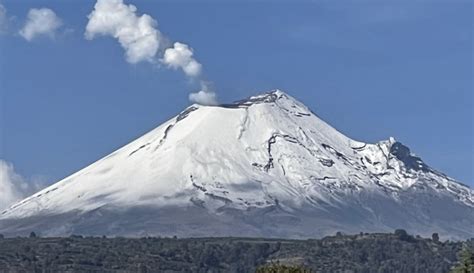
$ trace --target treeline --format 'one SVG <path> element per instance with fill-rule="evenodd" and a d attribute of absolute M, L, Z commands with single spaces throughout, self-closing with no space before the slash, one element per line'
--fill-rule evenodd
<path fill-rule="evenodd" d="M 39 238 L 33 233 L 27 238 L 0 238 L 0 272 L 149 272 L 257 272 L 261 273 L 300 272 L 388 273 L 395 272 L 424 273 L 467 272 L 472 264 L 472 251 L 474 240 L 469 240 L 464 242 L 440 241 L 437 233 L 428 239 L 409 235 L 403 230 L 398 230 L 393 233 L 346 235 L 340 233 L 321 239 L 299 240 L 288 240 L 253 238 L 189 238 L 185 239 L 171 238 L 117 238 L 72 236 L 67 238 Z"/>

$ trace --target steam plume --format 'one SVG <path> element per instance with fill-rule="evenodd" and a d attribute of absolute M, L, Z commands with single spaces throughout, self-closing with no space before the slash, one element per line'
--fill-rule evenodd
<path fill-rule="evenodd" d="M 198 77 L 201 73 L 202 65 L 193 58 L 193 49 L 187 45 L 179 42 L 175 42 L 173 47 L 166 49 L 163 57 L 162 62 L 167 65 L 171 68 L 176 69 L 181 68 L 187 76 L 192 77 Z"/>
<path fill-rule="evenodd" d="M 156 21 L 150 16 L 146 14 L 138 17 L 136 13 L 137 9 L 134 5 L 125 5 L 122 0 L 98 0 L 92 13 L 88 16 L 89 20 L 86 27 L 85 38 L 91 40 L 97 35 L 111 36 L 117 39 L 125 51 L 126 58 L 129 63 L 137 63 L 143 61 L 153 61 L 154 58 L 160 46 L 162 36 L 157 27 Z"/>
<path fill-rule="evenodd" d="M 201 86 L 201 90 L 197 92 L 189 94 L 189 100 L 196 103 L 203 105 L 218 105 L 217 97 L 216 93 L 212 91 L 210 86 L 209 83 L 205 82 L 206 81 L 202 81 L 200 82 Z"/>
<path fill-rule="evenodd" d="M 94 9 L 88 16 L 89 21 L 86 27 L 85 38 L 89 40 L 93 39 L 98 35 L 107 36 L 111 36 L 117 39 L 122 47 L 125 51 L 126 59 L 129 63 L 138 63 L 144 61 L 154 63 L 158 60 L 167 67 L 175 70 L 180 69 L 194 82 L 201 82 L 201 90 L 196 93 L 189 94 L 189 99 L 194 102 L 206 105 L 213 105 L 217 104 L 216 93 L 209 91 L 202 77 L 202 66 L 194 57 L 194 50 L 186 44 L 179 42 L 175 42 L 172 47 L 166 48 L 167 38 L 162 35 L 158 28 L 157 21 L 147 14 L 137 15 L 137 8 L 133 5 L 127 5 L 121 0 L 97 0 Z"/>

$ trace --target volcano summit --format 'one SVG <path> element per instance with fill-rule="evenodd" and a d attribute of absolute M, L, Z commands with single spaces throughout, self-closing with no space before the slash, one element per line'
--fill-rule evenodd
<path fill-rule="evenodd" d="M 32 231 L 47 236 L 72 234 L 122 236 L 251 236 L 297 238 L 319 237 L 339 231 L 350 233 L 391 231 L 402 227 L 411 233 L 426 235 L 437 232 L 444 237 L 459 239 L 474 237 L 474 197 L 472 189 L 435 170 L 411 153 L 409 148 L 392 138 L 373 144 L 356 141 L 345 136 L 320 119 L 303 104 L 281 91 L 277 90 L 230 104 L 215 106 L 192 105 L 175 117 L 145 135 L 85 168 L 31 196 L 2 212 L 0 218 L 0 233 L 7 235 L 27 234 Z"/>

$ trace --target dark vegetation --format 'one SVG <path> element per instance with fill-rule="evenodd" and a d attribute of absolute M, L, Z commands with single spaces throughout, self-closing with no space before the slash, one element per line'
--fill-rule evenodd
<path fill-rule="evenodd" d="M 286 265 L 278 263 L 272 263 L 260 266 L 259 266 L 255 272 L 258 273 L 311 273 L 311 269 L 307 268 L 302 265 Z"/>
<path fill-rule="evenodd" d="M 459 254 L 459 260 L 456 266 L 451 272 L 454 273 L 474 273 L 474 254 L 472 246 L 472 243 L 469 247 L 469 245 L 464 243 L 462 251 Z"/>
<path fill-rule="evenodd" d="M 459 242 L 441 241 L 436 233 L 429 239 L 411 236 L 403 230 L 397 230 L 391 234 L 370 234 L 346 235 L 339 233 L 335 236 L 326 237 L 322 239 L 300 240 L 291 240 L 248 238 L 191 238 L 187 239 L 167 238 L 117 238 L 72 236 L 67 238 L 42 238 L 33 233 L 27 238 L 4 238 L 0 235 L 0 272 L 179 272 L 248 272 L 269 273 L 344 272 L 385 273 L 383 272 L 411 273 L 472 272 L 474 240 Z"/>

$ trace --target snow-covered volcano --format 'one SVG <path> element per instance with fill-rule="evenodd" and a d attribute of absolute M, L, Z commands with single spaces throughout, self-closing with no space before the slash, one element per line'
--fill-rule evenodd
<path fill-rule="evenodd" d="M 191 105 L 177 116 L 129 144 L 72 175 L 18 203 L 3 212 L 0 217 L 0 232 L 7 235 L 24 234 L 34 231 L 44 235 L 59 235 L 78 234 L 142 236 L 146 235 L 211 236 L 254 236 L 299 238 L 320 236 L 340 231 L 348 233 L 386 231 L 402 228 L 414 233 L 425 235 L 437 232 L 444 237 L 461 238 L 474 237 L 474 199 L 473 190 L 432 169 L 406 147 L 392 138 L 373 144 L 356 141 L 345 136 L 320 119 L 304 105 L 283 92 L 277 90 L 230 104 L 217 106 Z"/>

